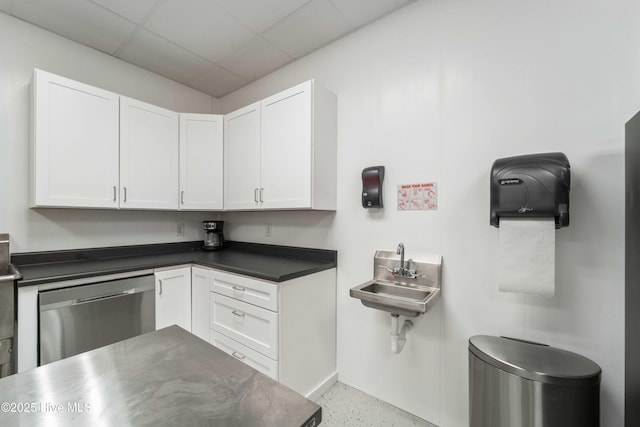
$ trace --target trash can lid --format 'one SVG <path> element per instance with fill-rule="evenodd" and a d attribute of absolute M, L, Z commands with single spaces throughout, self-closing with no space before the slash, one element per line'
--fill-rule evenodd
<path fill-rule="evenodd" d="M 572 352 L 537 343 L 510 338 L 480 335 L 469 338 L 469 349 L 471 353 L 492 366 L 505 371 L 531 380 L 554 384 L 567 384 L 576 385 L 580 383 L 600 384 L 601 369 L 598 364 L 583 356 Z"/>

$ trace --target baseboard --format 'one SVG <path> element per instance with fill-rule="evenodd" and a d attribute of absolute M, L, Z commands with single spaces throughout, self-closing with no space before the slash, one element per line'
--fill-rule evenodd
<path fill-rule="evenodd" d="M 331 375 L 323 381 L 314 389 L 305 396 L 309 399 L 313 401 L 317 401 L 322 395 L 338 381 L 338 372 L 336 371 Z"/>

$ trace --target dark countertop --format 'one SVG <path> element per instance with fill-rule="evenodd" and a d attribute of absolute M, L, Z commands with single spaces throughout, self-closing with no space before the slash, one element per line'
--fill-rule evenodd
<path fill-rule="evenodd" d="M 202 241 L 190 242 L 131 246 L 13 254 L 11 260 L 18 268 L 23 277 L 18 282 L 18 286 L 26 286 L 112 274 L 167 267 L 183 264 L 194 264 L 276 282 L 282 282 L 336 267 L 337 263 L 337 251 L 237 242 L 227 242 L 224 249 L 216 251 L 202 251 Z"/>
<path fill-rule="evenodd" d="M 3 425 L 47 426 L 54 425 L 159 426 L 187 426 L 250 427 L 254 426 L 287 427 L 317 426 L 323 417 L 320 406 L 175 325 L 48 364 L 19 374 L 0 379 L 1 420 Z"/>

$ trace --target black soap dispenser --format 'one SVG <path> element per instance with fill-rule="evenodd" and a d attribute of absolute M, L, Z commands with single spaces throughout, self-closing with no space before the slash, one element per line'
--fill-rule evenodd
<path fill-rule="evenodd" d="M 382 186 L 384 178 L 385 166 L 372 166 L 364 169 L 362 173 L 362 181 L 363 185 L 362 194 L 362 206 L 365 208 L 383 208 L 382 190 Z"/>

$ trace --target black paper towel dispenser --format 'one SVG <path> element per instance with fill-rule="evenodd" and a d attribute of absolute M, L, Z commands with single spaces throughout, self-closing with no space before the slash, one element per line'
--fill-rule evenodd
<path fill-rule="evenodd" d="M 531 218 L 554 217 L 557 228 L 569 226 L 570 163 L 564 153 L 542 153 L 497 159 L 492 166 L 490 181 L 490 224 L 499 228 L 500 217 L 517 218 Z"/>

